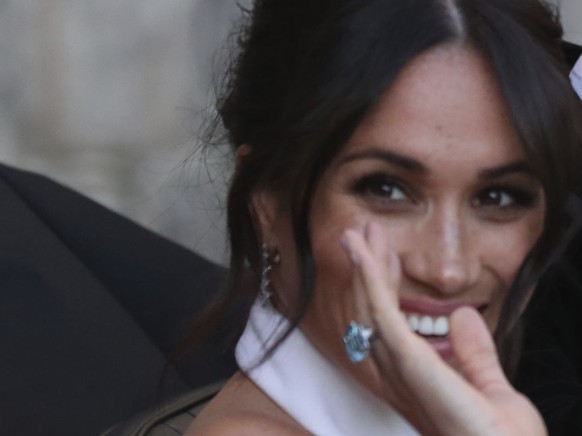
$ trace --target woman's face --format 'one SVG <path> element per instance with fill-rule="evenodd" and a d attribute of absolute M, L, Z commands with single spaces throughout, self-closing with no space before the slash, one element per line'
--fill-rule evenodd
<path fill-rule="evenodd" d="M 529 169 L 520 139 L 487 64 L 479 54 L 461 46 L 444 46 L 421 55 L 407 66 L 373 112 L 359 127 L 351 139 L 325 171 L 314 195 L 310 227 L 317 277 L 314 299 L 301 325 L 302 329 L 319 350 L 373 390 L 375 373 L 371 358 L 360 365 L 350 364 L 341 339 L 350 321 L 355 319 L 351 263 L 339 242 L 345 228 L 364 229 L 367 223 L 374 222 L 380 227 L 383 241 L 398 254 L 402 269 L 402 279 L 399 291 L 400 308 L 414 324 L 414 317 L 426 324 L 448 315 L 461 304 L 478 307 L 492 332 L 496 328 L 502 304 L 522 262 L 542 232 L 545 200 L 541 185 Z M 292 300 L 298 288 L 293 239 L 288 218 L 283 210 L 266 228 L 267 241 L 279 249 L 282 261 L 273 271 L 273 287 L 283 302 Z M 433 345 L 446 358 L 447 343 L 436 341 Z"/>

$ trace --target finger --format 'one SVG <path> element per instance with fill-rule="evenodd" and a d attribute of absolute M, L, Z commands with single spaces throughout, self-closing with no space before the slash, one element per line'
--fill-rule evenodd
<path fill-rule="evenodd" d="M 384 259 L 379 259 L 372 250 L 380 251 L 378 240 L 382 239 L 376 226 L 366 226 L 365 235 L 351 229 L 346 230 L 345 234 L 354 264 L 354 274 L 360 280 L 373 316 L 397 309 L 397 291 L 400 281 L 399 261 L 391 250 L 383 250 L 388 252 Z M 372 248 L 370 241 L 375 241 Z"/>
<path fill-rule="evenodd" d="M 366 231 L 360 232 L 349 229 L 345 232 L 346 240 L 354 260 L 354 283 L 357 288 L 357 294 L 363 296 L 363 300 L 358 296 L 358 306 L 361 311 L 366 314 L 366 319 L 370 319 L 377 330 L 378 335 L 382 338 L 374 348 L 374 352 L 386 363 L 387 354 L 401 354 L 404 347 L 417 340 L 412 333 L 404 316 L 399 310 L 398 295 L 401 274 L 399 261 L 395 253 L 387 247 L 388 245 L 378 226 L 366 226 Z M 382 259 L 375 255 L 371 250 L 382 251 L 386 253 Z M 384 247 L 380 247 L 378 240 L 382 242 Z M 374 240 L 374 247 L 369 246 Z"/>
<path fill-rule="evenodd" d="M 494 343 L 487 327 L 481 315 L 473 308 L 464 307 L 454 311 L 450 318 L 450 333 L 454 351 L 460 370 L 468 381 L 476 388 L 485 394 L 507 389 L 512 389 L 501 368 Z"/>
<path fill-rule="evenodd" d="M 360 262 L 360 258 L 352 248 L 351 246 L 349 233 L 354 230 L 345 230 L 340 239 L 340 244 L 350 259 L 353 268 L 352 279 L 352 294 L 354 311 L 349 313 L 347 317 L 347 321 L 354 321 L 362 324 L 365 326 L 373 326 L 373 321 L 369 313 L 368 307 L 368 303 L 365 291 L 365 286 L 360 273 L 359 275 L 357 266 Z"/>
<path fill-rule="evenodd" d="M 412 332 L 398 306 L 398 293 L 401 277 L 401 268 L 398 257 L 392 250 L 381 247 L 378 242 L 383 239 L 380 231 L 373 225 L 366 227 L 364 233 L 349 229 L 345 233 L 345 239 L 354 267 L 354 285 L 358 292 L 364 295 L 380 337 L 372 349 L 374 359 L 379 365 L 380 373 L 390 377 L 391 383 L 386 394 L 393 406 L 407 417 L 422 416 L 417 423 L 430 421 L 436 426 L 432 430 L 440 428 L 455 429 L 457 434 L 470 434 L 469 428 L 477 427 L 490 416 L 489 410 L 477 390 L 470 385 L 442 361 L 428 343 Z M 378 253 L 383 249 L 386 253 L 383 258 L 378 258 L 372 250 Z M 405 406 L 412 402 L 417 405 L 413 411 Z M 402 402 L 404 398 L 410 398 L 409 402 Z"/>
<path fill-rule="evenodd" d="M 362 323 L 367 326 L 373 326 L 374 322 L 370 313 L 369 303 L 366 291 L 366 285 L 358 265 L 354 265 L 354 270 L 352 278 L 353 284 L 353 292 L 356 317 L 356 321 Z"/>

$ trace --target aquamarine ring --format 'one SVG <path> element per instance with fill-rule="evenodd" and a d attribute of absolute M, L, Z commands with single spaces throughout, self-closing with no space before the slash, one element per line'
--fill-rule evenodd
<path fill-rule="evenodd" d="M 375 337 L 375 333 L 373 328 L 367 327 L 354 321 L 352 321 L 348 327 L 344 336 L 343 335 L 343 340 L 348 356 L 352 363 L 357 363 L 361 362 L 367 358 L 372 347 Z"/>

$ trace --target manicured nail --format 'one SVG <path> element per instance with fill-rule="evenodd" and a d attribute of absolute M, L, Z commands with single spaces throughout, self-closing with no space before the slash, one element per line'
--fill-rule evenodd
<path fill-rule="evenodd" d="M 353 263 L 357 265 L 360 263 L 360 258 L 353 251 L 350 244 L 349 240 L 345 234 L 340 237 L 340 241 L 339 239 L 341 245 L 350 257 Z"/>
<path fill-rule="evenodd" d="M 346 235 L 344 234 L 343 233 L 339 240 L 340 243 L 343 248 L 348 252 L 350 252 L 351 251 L 349 241 Z"/>

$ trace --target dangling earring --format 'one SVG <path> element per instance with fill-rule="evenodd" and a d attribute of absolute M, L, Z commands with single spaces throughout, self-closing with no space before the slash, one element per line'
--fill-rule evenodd
<path fill-rule="evenodd" d="M 271 259 L 274 264 L 278 264 L 280 261 L 280 253 L 275 249 L 272 258 L 269 248 L 267 244 L 262 244 L 261 249 L 261 277 L 258 302 L 263 306 L 270 304 L 273 293 L 271 287 L 271 276 L 270 276 L 272 268 Z"/>

